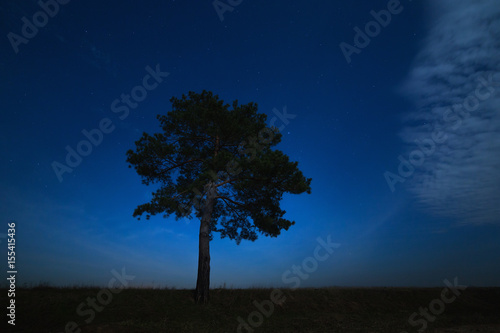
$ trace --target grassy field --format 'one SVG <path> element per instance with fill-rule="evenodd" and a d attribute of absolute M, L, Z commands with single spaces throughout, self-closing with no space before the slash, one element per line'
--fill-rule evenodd
<path fill-rule="evenodd" d="M 16 326 L 5 325 L 8 318 L 3 314 L 2 332 L 65 332 L 65 326 L 75 326 L 66 332 L 239 332 L 240 332 L 385 332 L 418 332 L 424 322 L 428 324 L 427 332 L 500 332 L 500 288 L 468 288 L 452 301 L 453 292 L 443 294 L 447 302 L 441 301 L 443 288 L 333 288 L 288 290 L 256 289 L 215 289 L 211 291 L 211 303 L 205 307 L 194 304 L 192 290 L 154 289 L 124 289 L 114 295 L 108 290 L 97 288 L 63 288 L 37 287 L 16 290 Z M 3 288 L 0 296 L 2 307 L 6 313 L 7 293 Z M 436 316 L 429 312 L 427 318 L 418 311 L 431 306 Z M 416 312 L 413 326 L 409 321 L 410 316 Z M 92 299 L 97 299 L 95 311 L 91 305 Z M 454 326 L 457 330 L 448 330 Z"/>

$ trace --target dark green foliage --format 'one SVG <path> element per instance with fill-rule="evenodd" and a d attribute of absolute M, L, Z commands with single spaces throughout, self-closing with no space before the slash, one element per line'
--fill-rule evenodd
<path fill-rule="evenodd" d="M 127 151 L 127 160 L 142 178 L 143 184 L 159 184 L 159 189 L 154 193 L 151 202 L 140 205 L 134 210 L 134 216 L 139 217 L 145 213 L 147 218 L 157 214 L 174 215 L 178 218 L 185 216 L 200 218 L 208 189 L 213 185 L 217 191 L 210 223 L 211 238 L 214 232 L 220 232 L 221 237 L 228 237 L 239 243 L 242 239 L 255 240 L 258 232 L 268 236 L 278 236 L 282 229 L 286 230 L 295 223 L 284 218 L 285 211 L 280 208 L 280 202 L 284 193 L 299 194 L 305 192 L 310 193 L 311 178 L 305 178 L 295 162 L 291 162 L 283 152 L 271 149 L 281 141 L 282 136 L 276 128 L 267 128 L 265 114 L 259 114 L 255 103 L 240 105 L 234 100 L 232 108 L 210 92 L 204 91 L 200 94 L 192 92 L 179 98 L 171 98 L 172 110 L 165 115 L 157 116 L 163 132 L 152 135 L 145 133 L 136 143 L 136 150 Z"/>

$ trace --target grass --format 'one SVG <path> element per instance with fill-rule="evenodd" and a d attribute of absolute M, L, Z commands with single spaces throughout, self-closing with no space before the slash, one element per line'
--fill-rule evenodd
<path fill-rule="evenodd" d="M 86 303 L 88 297 L 96 298 L 101 289 L 88 287 L 59 288 L 43 285 L 30 288 L 16 289 L 16 327 L 8 326 L 6 332 L 65 332 L 66 322 L 75 321 L 83 332 L 237 332 L 239 316 L 248 323 L 249 314 L 254 313 L 254 323 L 260 319 L 254 301 L 261 303 L 270 299 L 272 289 L 212 289 L 210 305 L 200 307 L 193 302 L 193 290 L 153 289 L 123 289 L 119 294 L 114 294 L 112 299 L 91 321 L 89 311 L 84 315 L 77 314 L 76 310 L 81 303 Z M 283 304 L 274 304 L 274 310 L 268 317 L 262 315 L 262 324 L 252 329 L 256 332 L 395 332 L 417 332 L 421 325 L 411 326 L 408 321 L 411 314 L 429 306 L 430 301 L 440 297 L 442 288 L 322 288 L 318 289 L 280 289 L 286 299 Z M 475 288 L 469 287 L 454 302 L 447 304 L 443 313 L 437 316 L 433 323 L 429 322 L 428 333 L 440 328 L 464 325 L 500 325 L 500 288 Z M 7 304 L 7 292 L 4 288 L 0 292 L 1 304 Z M 252 332 L 243 328 L 240 332 Z M 88 311 L 90 307 L 81 308 Z"/>

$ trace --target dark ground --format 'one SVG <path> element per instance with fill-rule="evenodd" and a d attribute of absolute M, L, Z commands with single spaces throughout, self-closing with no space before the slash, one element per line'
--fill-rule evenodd
<path fill-rule="evenodd" d="M 211 291 L 211 303 L 205 307 L 194 304 L 192 290 L 152 289 L 125 289 L 115 294 L 108 300 L 101 288 L 65 288 L 36 287 L 28 289 L 17 289 L 16 294 L 16 326 L 6 325 L 7 292 L 2 288 L 0 296 L 3 312 L 2 332 L 65 332 L 67 322 L 76 322 L 75 329 L 66 332 L 120 332 L 238 332 L 238 316 L 248 324 L 247 329 L 241 327 L 240 332 L 398 332 L 417 332 L 426 322 L 428 326 L 426 332 L 500 332 L 500 288 L 468 288 L 448 304 L 440 300 L 443 288 L 336 288 L 281 290 L 281 298 L 286 297 L 285 303 L 270 306 L 272 289 L 215 289 Z M 95 298 L 99 295 L 103 303 L 110 302 L 97 311 L 86 305 L 88 297 Z M 413 327 L 409 321 L 411 314 L 433 305 L 436 316 L 429 312 L 428 317 L 418 314 L 413 317 Z M 254 301 L 265 307 L 259 313 Z M 451 299 L 454 294 L 446 293 L 444 298 Z M 80 314 L 76 312 L 82 302 Z"/>

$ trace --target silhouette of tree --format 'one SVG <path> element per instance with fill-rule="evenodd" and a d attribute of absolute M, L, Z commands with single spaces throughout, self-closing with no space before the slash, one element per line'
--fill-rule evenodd
<path fill-rule="evenodd" d="M 228 237 L 238 244 L 244 239 L 253 241 L 257 239 L 257 231 L 266 236 L 275 237 L 295 223 L 284 218 L 285 211 L 280 208 L 280 201 L 284 193 L 299 194 L 305 192 L 310 193 L 311 178 L 305 178 L 295 162 L 291 162 L 282 151 L 270 149 L 281 141 L 282 136 L 276 128 L 266 128 L 266 115 L 257 113 L 257 104 L 238 105 L 238 101 L 233 101 L 232 108 L 210 92 L 204 91 L 200 94 L 192 92 L 179 98 L 172 97 L 172 110 L 165 115 L 157 115 L 163 132 L 152 135 L 145 133 L 135 142 L 136 150 L 127 151 L 127 162 L 134 167 L 145 185 L 155 184 L 159 185 L 150 202 L 138 206 L 132 215 L 140 218 L 145 212 L 147 220 L 152 215 L 163 213 L 165 217 L 173 214 L 178 218 L 195 216 L 200 219 L 198 276 L 195 294 L 196 303 L 207 303 L 209 298 L 210 270 L 210 259 L 209 244 L 214 232 L 220 232 L 221 238 Z"/>

